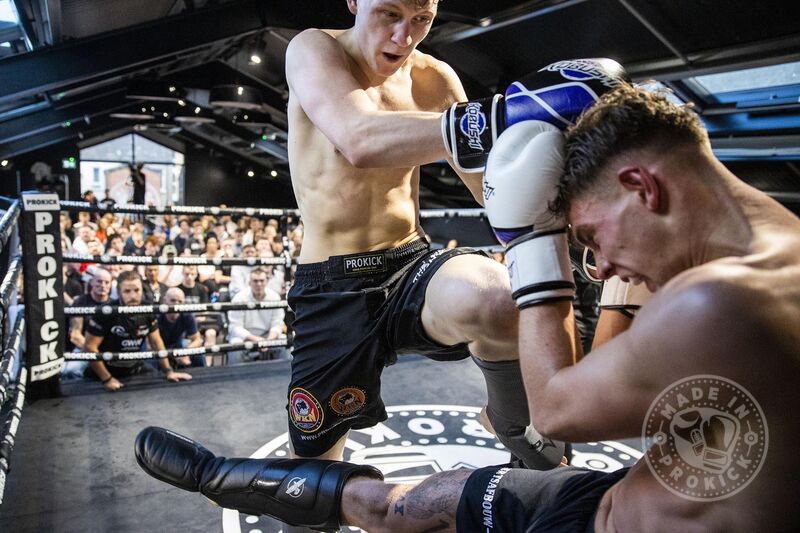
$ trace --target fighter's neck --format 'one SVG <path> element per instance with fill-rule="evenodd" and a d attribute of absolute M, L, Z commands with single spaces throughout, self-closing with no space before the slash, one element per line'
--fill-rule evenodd
<path fill-rule="evenodd" d="M 726 171 L 717 179 L 713 179 L 711 185 L 705 189 L 706 202 L 699 201 L 693 205 L 704 216 L 694 218 L 697 222 L 687 233 L 690 237 L 691 260 L 694 266 L 706 263 L 726 257 L 736 256 L 741 257 L 752 253 L 753 229 L 757 223 L 753 213 L 747 213 L 742 207 L 741 198 L 748 193 L 742 190 L 736 177 Z"/>

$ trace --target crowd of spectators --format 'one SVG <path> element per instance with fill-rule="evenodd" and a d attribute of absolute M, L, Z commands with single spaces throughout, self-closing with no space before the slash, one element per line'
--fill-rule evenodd
<path fill-rule="evenodd" d="M 60 220 L 62 250 L 64 254 L 122 256 L 196 256 L 209 258 L 278 257 L 287 253 L 295 259 L 299 254 L 302 244 L 302 226 L 289 220 L 285 239 L 277 219 L 264 220 L 254 216 L 204 215 L 198 216 L 150 215 L 135 218 L 127 215 L 80 212 L 74 218 L 62 212 Z M 286 299 L 287 288 L 285 266 L 244 266 L 210 265 L 196 266 L 166 265 L 105 265 L 89 262 L 65 263 L 63 272 L 65 305 L 121 304 L 118 282 L 120 276 L 130 281 L 132 275 L 123 272 L 134 271 L 141 284 L 141 304 L 207 303 L 233 301 L 240 302 Z M 244 311 L 167 314 L 152 317 L 166 347 L 197 347 L 244 340 L 285 339 L 285 311 L 281 308 L 256 311 Z M 264 350 L 259 352 L 180 358 L 170 363 L 175 372 L 184 366 L 206 366 L 214 364 L 235 364 L 246 360 L 285 357 L 285 350 Z M 73 317 L 68 320 L 67 350 L 87 351 L 86 334 L 91 318 Z M 108 390 L 115 390 L 118 381 L 90 365 L 66 364 L 64 375 L 75 377 L 82 376 L 102 380 Z M 136 349 L 145 350 L 154 339 L 153 335 L 144 335 Z"/>

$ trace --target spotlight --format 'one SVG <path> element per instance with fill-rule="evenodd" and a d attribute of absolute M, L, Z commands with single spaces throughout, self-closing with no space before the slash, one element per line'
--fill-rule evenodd
<path fill-rule="evenodd" d="M 242 85 L 222 85 L 211 88 L 209 101 L 210 105 L 217 107 L 255 110 L 260 109 L 263 102 L 263 96 L 258 88 Z"/>
<path fill-rule="evenodd" d="M 255 174 L 253 170 L 248 170 L 247 172 L 247 176 L 251 178 L 255 176 Z"/>
<path fill-rule="evenodd" d="M 9 165 L 9 161 L 7 160 L 4 160 L 0 161 L 0 167 L 4 168 L 8 166 Z"/>
<path fill-rule="evenodd" d="M 272 170 L 270 173 L 271 177 L 275 178 L 276 177 L 278 176 L 278 172 L 276 170 Z"/>
<path fill-rule="evenodd" d="M 261 64 L 262 60 L 260 56 L 254 53 L 252 54 L 251 54 L 249 59 L 250 63 L 251 64 L 256 65 Z"/>

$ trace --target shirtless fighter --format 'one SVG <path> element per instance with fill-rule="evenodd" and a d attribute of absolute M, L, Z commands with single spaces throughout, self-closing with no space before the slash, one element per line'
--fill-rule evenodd
<path fill-rule="evenodd" d="M 567 134 L 566 145 L 560 133 L 536 121 L 509 127 L 498 140 L 487 165 L 486 182 L 500 192 L 486 205 L 491 222 L 510 216 L 534 231 L 511 241 L 512 278 L 540 303 L 520 311 L 520 354 L 533 422 L 544 435 L 576 442 L 641 436 L 649 415 L 673 416 L 675 450 L 656 437 L 645 458 L 629 469 L 609 474 L 568 467 L 544 471 L 495 467 L 435 474 L 417 486 L 385 484 L 373 468 L 323 460 L 255 460 L 218 458 L 197 444 L 155 427 L 142 432 L 136 442 L 137 459 L 152 475 L 187 490 L 199 491 L 219 504 L 322 528 L 350 524 L 372 532 L 438 530 L 564 531 L 797 531 L 800 521 L 797 440 L 800 436 L 800 394 L 797 387 L 800 359 L 800 221 L 770 197 L 738 180 L 714 156 L 706 133 L 693 111 L 670 104 L 664 96 L 625 86 L 606 95 Z M 575 237 L 593 250 L 601 278 L 615 275 L 657 291 L 626 331 L 579 360 L 569 302 L 554 299 L 552 290 L 568 281 L 567 221 Z M 689 378 L 735 383 L 737 388 L 699 384 L 669 408 L 654 402 Z M 696 467 L 673 468 L 679 459 L 704 461 Z M 697 399 L 707 405 L 676 411 L 674 407 Z M 685 481 L 711 471 L 700 486 Z M 720 415 L 720 408 L 739 402 L 740 408 Z M 702 423 L 684 431 L 692 413 Z M 304 479 L 304 490 L 297 494 L 297 479 Z"/>
<path fill-rule="evenodd" d="M 421 353 L 435 360 L 457 360 L 472 356 L 486 377 L 488 393 L 487 415 L 501 442 L 531 468 L 549 469 L 559 464 L 564 453 L 564 443 L 545 441 L 531 427 L 517 358 L 517 313 L 505 268 L 480 252 L 466 248 L 430 252 L 419 222 L 419 165 L 449 158 L 476 199 L 482 204 L 481 175 L 493 139 L 505 128 L 517 122 L 543 117 L 563 127 L 621 77 L 621 67 L 612 61 L 589 61 L 575 66 L 581 83 L 552 67 L 514 84 L 506 93 L 484 101 L 455 104 L 467 99 L 459 80 L 451 67 L 415 49 L 430 29 L 438 7 L 434 0 L 347 0 L 356 24 L 348 30 L 307 30 L 293 39 L 287 51 L 286 70 L 289 87 L 289 153 L 294 191 L 304 220 L 305 234 L 295 282 L 287 298 L 296 315 L 292 375 L 288 398 L 291 444 L 296 456 L 340 459 L 348 430 L 373 426 L 387 417 L 380 395 L 380 377 L 384 366 L 394 363 L 399 352 Z M 529 87 L 536 87 L 540 95 L 530 95 Z M 345 407 L 337 400 L 343 397 L 350 399 Z"/>

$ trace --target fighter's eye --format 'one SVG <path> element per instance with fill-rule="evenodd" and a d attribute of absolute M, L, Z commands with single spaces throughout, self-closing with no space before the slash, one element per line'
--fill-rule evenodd
<path fill-rule="evenodd" d="M 432 19 L 430 17 L 426 16 L 420 16 L 422 17 L 417 17 L 417 22 L 426 25 L 430 23 Z"/>
<path fill-rule="evenodd" d="M 395 12 L 389 11 L 383 11 L 383 15 L 388 18 L 395 19 L 399 17 L 399 14 Z"/>

